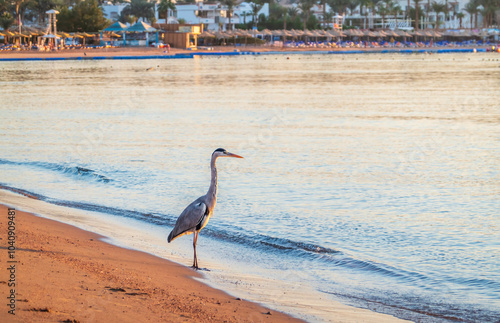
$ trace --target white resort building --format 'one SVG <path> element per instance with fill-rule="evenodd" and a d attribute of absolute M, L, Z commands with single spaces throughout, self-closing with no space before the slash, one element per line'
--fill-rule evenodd
<path fill-rule="evenodd" d="M 176 10 L 168 13 L 168 21 L 165 21 L 165 17 L 158 17 L 158 11 L 155 10 L 157 23 L 177 23 L 181 19 L 187 24 L 204 24 L 206 30 L 215 31 L 223 31 L 234 28 L 237 24 L 250 22 L 253 18 L 251 2 L 243 2 L 234 6 L 231 21 L 229 21 L 228 7 L 217 1 L 211 2 L 196 1 L 195 3 L 189 4 L 180 3 L 176 5 Z M 455 29 L 482 28 L 482 17 L 480 13 L 471 16 L 465 9 L 470 0 L 423 0 L 419 2 L 420 6 L 419 14 L 420 26 L 424 28 L 435 28 L 437 22 L 439 29 Z M 386 2 L 381 2 L 374 8 L 359 6 L 351 10 L 347 9 L 340 20 L 347 26 L 352 25 L 363 29 L 372 28 L 395 29 L 411 29 L 411 21 L 414 17 L 408 18 L 406 14 L 409 8 L 415 6 L 414 0 L 394 0 L 395 4 L 399 5 L 400 11 L 396 13 L 390 10 L 382 10 Z M 116 4 L 108 3 L 102 6 L 105 17 L 112 20 L 117 20 L 121 12 L 128 4 L 127 2 Z M 316 16 L 320 22 L 323 21 L 323 14 L 328 13 L 331 9 L 327 3 L 325 9 L 320 3 L 312 7 L 312 14 Z M 433 11 L 432 2 L 447 4 L 450 9 L 447 13 L 441 12 L 437 13 Z M 269 4 L 265 3 L 257 14 L 257 18 L 262 14 L 267 17 L 269 16 Z M 298 7 L 298 3 L 283 3 L 287 0 L 280 2 L 284 7 Z"/>

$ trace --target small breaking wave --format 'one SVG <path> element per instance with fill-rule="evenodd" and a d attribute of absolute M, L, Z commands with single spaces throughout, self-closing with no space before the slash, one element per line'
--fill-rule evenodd
<path fill-rule="evenodd" d="M 107 183 L 111 181 L 111 179 L 103 175 L 102 175 L 91 169 L 79 166 L 73 166 L 63 165 L 55 163 L 45 162 L 20 162 L 0 159 L 0 164 L 9 165 L 28 166 L 52 171 L 61 173 L 61 174 L 73 176 L 73 177 L 86 180 L 93 180 L 99 182 Z"/>

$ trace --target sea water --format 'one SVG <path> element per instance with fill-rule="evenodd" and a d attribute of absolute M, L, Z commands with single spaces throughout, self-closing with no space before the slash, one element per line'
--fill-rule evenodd
<path fill-rule="evenodd" d="M 500 260 L 499 177 L 500 56 L 490 53 L 473 54 L 416 54 L 215 56 L 181 60 L 0 62 L 0 184 L 5 188 L 34 196 L 47 205 L 74 209 L 85 228 L 105 233 L 118 244 L 147 251 L 190 266 L 192 261 L 191 235 L 167 245 L 166 238 L 178 215 L 193 200 L 206 193 L 210 180 L 209 160 L 214 149 L 222 147 L 246 159 L 218 159 L 219 186 L 218 201 L 213 217 L 198 239 L 198 261 L 213 284 L 250 299 L 315 322 L 335 319 L 327 308 L 330 301 L 337 301 L 421 322 L 450 321 L 500 321 Z M 60 220 L 73 221 L 62 211 Z"/>

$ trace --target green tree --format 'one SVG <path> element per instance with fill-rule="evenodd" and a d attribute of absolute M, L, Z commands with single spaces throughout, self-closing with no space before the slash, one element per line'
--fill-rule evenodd
<path fill-rule="evenodd" d="M 145 20 L 151 21 L 154 17 L 154 3 L 151 3 L 146 0 L 131 0 L 130 4 L 125 7 L 122 11 L 120 19 L 125 19 L 129 18 L 133 16 L 136 22 L 141 18 Z"/>
<path fill-rule="evenodd" d="M 394 15 L 395 25 L 395 29 L 398 29 L 398 13 L 399 15 L 402 11 L 402 9 L 401 7 L 398 3 L 391 1 L 386 5 L 389 7 L 387 7 L 389 14 L 393 14 Z"/>
<path fill-rule="evenodd" d="M 391 0 L 386 0 L 386 1 L 379 3 L 377 7 L 377 13 L 381 16 L 382 22 L 381 20 L 382 25 L 382 28 L 385 28 L 385 18 L 389 13 L 390 15 L 390 6 L 392 2 Z"/>
<path fill-rule="evenodd" d="M 164 15 L 165 19 L 166 23 L 168 19 L 168 14 L 169 10 L 175 11 L 176 9 L 176 7 L 174 3 L 170 0 L 161 0 L 159 4 L 157 9 L 159 15 Z"/>
<path fill-rule="evenodd" d="M 364 24 L 363 28 L 366 29 L 367 27 L 367 26 L 368 8 L 372 6 L 372 0 L 360 0 L 359 7 L 360 5 L 360 10 L 363 10 L 364 16 Z"/>
<path fill-rule="evenodd" d="M 230 30 L 234 29 L 232 27 L 232 22 L 231 20 L 234 8 L 234 7 L 236 4 L 236 0 L 223 0 L 222 3 L 224 5 L 227 7 L 228 21 L 228 29 Z"/>
<path fill-rule="evenodd" d="M 457 13 L 456 16 L 459 20 L 459 27 L 461 30 L 462 26 L 462 21 L 465 16 L 465 14 L 461 12 L 459 13 Z"/>
<path fill-rule="evenodd" d="M 44 24 L 46 19 L 46 11 L 47 11 L 55 7 L 55 1 L 51 0 L 33 0 L 29 1 L 29 8 L 35 12 L 37 16 L 37 20 L 39 25 Z"/>
<path fill-rule="evenodd" d="M 302 11 L 303 19 L 303 29 L 306 30 L 308 21 L 311 15 L 311 10 L 315 3 L 315 0 L 300 0 L 299 6 L 298 6 L 301 11 Z"/>
<path fill-rule="evenodd" d="M 470 14 L 470 26 L 471 30 L 473 27 L 472 22 L 473 24 L 473 18 L 475 15 L 475 26 L 477 29 L 477 15 L 479 11 L 479 7 L 478 9 L 479 4 L 477 0 L 470 0 L 465 6 L 463 10 Z"/>
<path fill-rule="evenodd" d="M 319 4 L 321 5 L 322 9 L 322 17 L 323 29 L 327 30 L 326 29 L 326 18 L 325 20 L 326 14 L 326 10 L 327 0 L 319 0 Z"/>
<path fill-rule="evenodd" d="M 261 9 L 262 9 L 263 5 L 259 1 L 255 1 L 250 4 L 250 6 L 252 10 L 252 19 L 253 27 L 256 27 L 258 23 L 258 14 Z"/>
<path fill-rule="evenodd" d="M 436 2 L 437 1 L 433 1 L 431 6 L 432 10 L 436 13 L 436 22 L 435 29 L 438 29 L 440 25 L 442 22 L 441 23 L 439 14 L 441 13 L 445 13 L 445 4 Z"/>
<path fill-rule="evenodd" d="M 9 12 L 5 11 L 4 11 L 0 17 L 0 28 L 1 26 L 3 30 L 7 30 L 11 27 L 15 20 Z"/>
<path fill-rule="evenodd" d="M 415 5 L 415 30 L 419 30 L 419 15 L 420 3 L 423 1 L 421 0 L 413 0 L 413 1 Z"/>
<path fill-rule="evenodd" d="M 58 16 L 58 30 L 69 32 L 79 31 L 94 32 L 101 30 L 107 25 L 109 24 L 108 20 L 104 17 L 101 9 L 98 4 L 98 0 L 88 0 L 77 3 L 72 9 L 65 7 L 60 10 L 60 14 Z"/>
<path fill-rule="evenodd" d="M 0 0 L 0 12 L 3 13 L 9 11 L 10 7 L 10 2 L 6 0 Z"/>
<path fill-rule="evenodd" d="M 500 24 L 500 19 L 498 19 L 500 16 L 500 4 L 499 0 L 478 0 L 478 4 L 484 7 L 483 8 L 483 9 L 479 11 L 483 17 L 483 27 L 486 28 L 490 26 L 496 25 Z M 496 24 L 495 22 L 496 19 Z"/>

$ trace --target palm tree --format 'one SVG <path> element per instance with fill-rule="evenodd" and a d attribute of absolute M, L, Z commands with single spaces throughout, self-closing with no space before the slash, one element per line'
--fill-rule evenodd
<path fill-rule="evenodd" d="M 470 0 L 465 6 L 463 10 L 465 10 L 470 16 L 470 21 L 471 29 L 473 28 L 472 23 L 473 19 L 473 15 L 475 15 L 475 25 L 477 28 L 477 14 L 479 10 L 478 7 L 478 2 L 475 0 Z"/>
<path fill-rule="evenodd" d="M 459 20 L 459 27 L 461 30 L 462 26 L 462 20 L 465 16 L 464 13 L 460 12 L 461 13 L 457 13 L 456 16 Z"/>
<path fill-rule="evenodd" d="M 287 10 L 287 14 L 291 19 L 292 21 L 296 19 L 299 13 L 299 11 L 297 7 L 289 7 Z"/>
<path fill-rule="evenodd" d="M 151 21 L 152 18 L 154 18 L 154 3 L 150 3 L 145 0 L 131 0 L 130 4 L 125 7 L 122 11 L 121 15 L 124 17 L 131 16 L 135 16 L 135 23 L 141 18 Z"/>
<path fill-rule="evenodd" d="M 370 7 L 372 2 L 371 0 L 360 0 L 360 5 L 359 3 L 360 9 L 360 10 L 364 8 L 364 27 L 362 28 L 366 29 L 367 25 L 368 7 Z"/>
<path fill-rule="evenodd" d="M 169 10 L 175 11 L 176 9 L 176 7 L 174 3 L 170 0 L 161 0 L 159 4 L 157 9 L 159 14 L 164 14 L 165 18 L 165 23 L 167 23 Z"/>
<path fill-rule="evenodd" d="M 53 0 L 31 0 L 29 4 L 31 10 L 34 10 L 38 16 L 37 19 L 38 24 L 41 25 L 45 23 L 46 14 L 46 10 L 47 11 L 54 7 L 54 3 L 55 4 Z"/>
<path fill-rule="evenodd" d="M 21 19 L 20 8 L 24 1 L 25 0 L 14 0 L 13 2 L 13 6 L 14 4 L 16 14 L 15 19 L 17 19 L 19 28 L 19 32 L 20 31 L 22 23 L 21 24 Z"/>
<path fill-rule="evenodd" d="M 423 0 L 413 0 L 413 1 L 415 4 L 415 30 L 419 30 L 419 14 L 420 2 Z"/>
<path fill-rule="evenodd" d="M 310 16 L 311 10 L 315 3 L 315 0 L 300 0 L 299 9 L 302 11 L 304 20 L 303 21 L 303 29 L 306 30 L 307 25 L 307 21 L 308 21 Z"/>
<path fill-rule="evenodd" d="M 258 2 L 255 2 L 250 4 L 252 11 L 252 17 L 253 27 L 256 27 L 258 22 L 257 23 L 258 15 L 259 11 L 262 9 L 263 5 Z"/>
<path fill-rule="evenodd" d="M 371 10 L 371 21 L 370 28 L 374 27 L 373 26 L 373 15 L 376 11 L 376 8 L 379 2 L 383 0 L 371 0 L 369 6 Z"/>
<path fill-rule="evenodd" d="M 496 13 L 499 12 L 500 5 L 497 0 L 479 0 L 479 4 L 484 7 L 483 8 L 480 12 L 483 17 L 483 27 L 486 28 L 489 26 L 494 24 L 494 18 Z M 500 23 L 500 19 L 497 18 L 497 24 Z"/>
<path fill-rule="evenodd" d="M 326 31 L 326 18 L 325 20 L 326 12 L 326 8 L 327 0 L 319 0 L 319 2 L 322 7 L 323 12 L 322 17 L 323 23 L 323 27 Z"/>
<path fill-rule="evenodd" d="M 432 5 L 432 9 L 436 14 L 436 22 L 435 29 L 439 29 L 440 23 L 441 25 L 439 15 L 441 13 L 445 13 L 445 4 L 436 2 L 437 1 L 433 1 Z"/>
<path fill-rule="evenodd" d="M 388 0 L 386 3 L 387 14 L 392 14 L 394 15 L 395 23 L 395 29 L 397 29 L 397 19 L 398 15 L 402 10 L 401 6 L 397 3 L 391 0 Z"/>
<path fill-rule="evenodd" d="M 223 0 L 222 3 L 223 5 L 227 6 L 227 10 L 229 21 L 228 26 L 229 30 L 232 30 L 232 24 L 231 19 L 234 7 L 236 4 L 236 0 Z"/>
<path fill-rule="evenodd" d="M 342 8 L 345 8 L 341 11 L 346 12 L 348 8 L 351 14 L 357 7 L 361 5 L 361 1 L 359 0 L 339 0 L 342 1 Z"/>
<path fill-rule="evenodd" d="M 377 13 L 381 16 L 382 22 L 381 20 L 382 25 L 382 29 L 386 28 L 385 27 L 385 18 L 389 12 L 389 3 L 393 1 L 389 0 L 386 0 L 385 2 L 380 3 L 378 7 L 377 8 Z"/>
<path fill-rule="evenodd" d="M 324 16 L 323 18 L 325 23 L 325 29 L 329 29 L 329 24 L 333 22 L 333 18 L 335 15 L 335 13 L 331 8 Z"/>
<path fill-rule="evenodd" d="M 0 15 L 0 28 L 1 26 L 3 30 L 8 30 L 14 22 L 15 20 L 8 11 L 4 11 L 2 15 Z"/>
<path fill-rule="evenodd" d="M 449 15 L 450 9 L 451 9 L 449 4 L 448 1 L 449 0 L 445 0 L 445 6 L 444 10 L 446 11 L 444 11 L 445 17 L 445 21 L 449 21 Z"/>
<path fill-rule="evenodd" d="M 251 16 L 252 16 L 252 14 L 248 12 L 244 11 L 243 10 L 242 15 L 244 19 L 243 24 L 247 25 L 246 24 L 246 17 Z"/>

